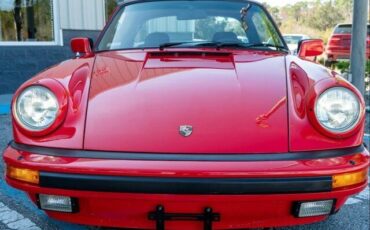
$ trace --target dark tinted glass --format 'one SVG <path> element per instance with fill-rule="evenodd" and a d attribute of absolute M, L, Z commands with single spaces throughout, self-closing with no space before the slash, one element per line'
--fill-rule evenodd
<path fill-rule="evenodd" d="M 351 34 L 352 32 L 352 25 L 341 25 L 337 27 L 336 28 L 334 32 L 334 34 Z M 368 25 L 367 28 L 367 34 L 370 35 L 370 25 Z"/>

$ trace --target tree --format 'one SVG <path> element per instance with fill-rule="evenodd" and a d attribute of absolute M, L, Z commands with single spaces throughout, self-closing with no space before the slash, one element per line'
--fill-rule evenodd
<path fill-rule="evenodd" d="M 312 28 L 317 29 L 321 31 L 324 31 L 330 28 L 332 28 L 337 24 L 345 19 L 344 16 L 338 13 L 336 8 L 331 1 L 326 2 L 316 1 L 312 9 L 311 13 L 307 15 L 307 24 Z"/>
<path fill-rule="evenodd" d="M 274 7 L 270 6 L 269 5 L 265 3 L 266 4 L 264 4 L 268 11 L 271 15 L 277 25 L 280 26 L 282 25 L 282 18 L 280 13 L 280 9 L 278 7 Z"/>
<path fill-rule="evenodd" d="M 353 0 L 335 0 L 334 3 L 334 4 L 336 7 L 339 14 L 343 15 L 343 16 L 348 23 L 352 18 L 353 12 Z"/>
<path fill-rule="evenodd" d="M 195 33 L 194 37 L 199 39 L 212 40 L 212 38 L 215 32 L 220 32 L 225 31 L 225 29 L 227 24 L 225 20 L 217 20 L 216 18 L 212 17 L 210 18 L 209 18 L 201 20 L 197 20 L 195 26 Z"/>
<path fill-rule="evenodd" d="M 27 0 L 26 3 L 27 21 L 27 25 L 28 29 L 27 34 L 28 32 L 28 39 L 36 39 L 36 33 L 37 31 L 35 25 L 34 5 L 34 1 L 32 0 Z"/>
<path fill-rule="evenodd" d="M 300 22 L 302 20 L 302 16 L 303 16 L 306 11 L 307 13 L 308 6 L 307 2 L 297 2 L 297 3 L 291 6 L 290 9 L 290 14 L 292 15 L 296 22 Z"/>
<path fill-rule="evenodd" d="M 15 0 L 14 13 L 13 12 L 14 18 L 14 19 L 16 26 L 16 35 L 17 41 L 22 41 L 23 39 L 22 33 L 23 23 L 23 19 L 21 6 L 22 2 L 21 0 Z"/>

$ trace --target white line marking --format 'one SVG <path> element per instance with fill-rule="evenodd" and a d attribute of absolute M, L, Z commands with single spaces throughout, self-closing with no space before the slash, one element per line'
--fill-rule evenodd
<path fill-rule="evenodd" d="M 7 206 L 4 203 L 0 202 L 0 222 L 1 222 L 6 225 L 9 229 L 14 229 L 21 230 L 26 229 L 31 230 L 29 229 L 36 230 L 41 230 L 41 228 L 37 227 L 35 223 L 33 223 L 30 219 L 26 218 L 21 214 L 16 211 L 11 209 Z"/>

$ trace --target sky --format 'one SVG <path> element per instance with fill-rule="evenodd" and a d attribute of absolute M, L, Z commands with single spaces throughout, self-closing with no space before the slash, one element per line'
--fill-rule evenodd
<path fill-rule="evenodd" d="M 296 2 L 305 1 L 309 1 L 307 0 L 256 0 L 260 2 L 265 2 L 272 6 L 281 6 L 289 4 L 295 4 Z"/>

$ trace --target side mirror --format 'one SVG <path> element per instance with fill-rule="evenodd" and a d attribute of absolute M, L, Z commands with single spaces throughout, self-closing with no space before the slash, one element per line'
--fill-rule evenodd
<path fill-rule="evenodd" d="M 90 57 L 93 55 L 92 46 L 93 48 L 93 43 L 92 39 L 88 38 L 78 37 L 79 38 L 75 38 L 71 39 L 71 47 L 73 54 L 74 52 L 77 58 L 84 57 Z"/>
<path fill-rule="evenodd" d="M 318 56 L 324 53 L 324 44 L 323 40 L 319 39 L 311 39 L 307 40 L 302 40 L 299 45 L 298 48 L 298 57 L 302 58 L 313 57 Z"/>

